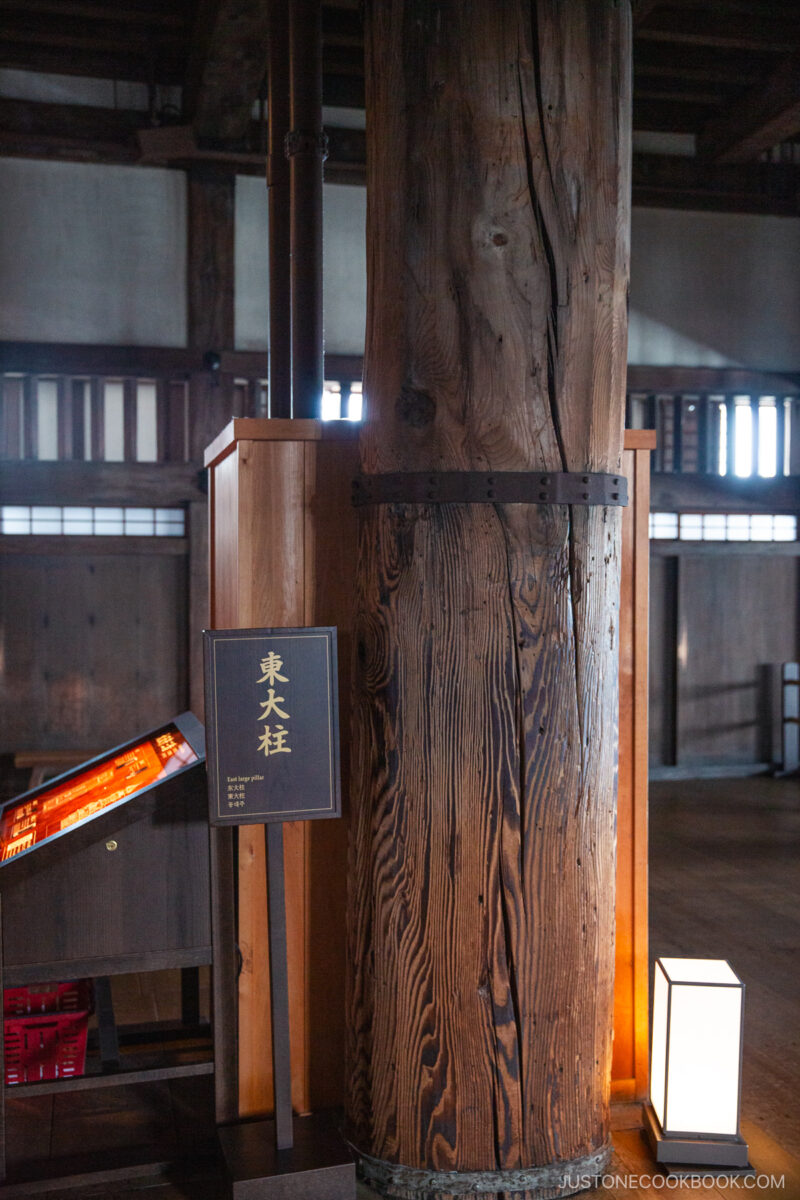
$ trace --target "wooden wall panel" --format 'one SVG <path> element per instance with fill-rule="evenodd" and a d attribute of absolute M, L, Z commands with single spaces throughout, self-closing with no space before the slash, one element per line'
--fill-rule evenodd
<path fill-rule="evenodd" d="M 651 767 L 671 765 L 675 762 L 675 690 L 676 642 L 676 589 L 679 565 L 678 558 L 653 555 L 650 560 L 649 649 L 649 759 Z"/>
<path fill-rule="evenodd" d="M 84 555 L 65 553 L 3 555 L 0 573 L 0 616 L 3 644 L 3 688 L 0 700 L 3 751 L 27 749 L 93 749 L 116 744 L 186 708 L 186 561 L 184 555 L 134 553 Z"/>
<path fill-rule="evenodd" d="M 732 765 L 764 762 L 770 744 L 767 666 L 798 657 L 798 559 L 769 554 L 769 549 L 762 555 L 732 553 L 684 556 L 680 559 L 678 590 L 677 683 L 678 723 L 677 762 L 682 766 L 721 763 Z"/>

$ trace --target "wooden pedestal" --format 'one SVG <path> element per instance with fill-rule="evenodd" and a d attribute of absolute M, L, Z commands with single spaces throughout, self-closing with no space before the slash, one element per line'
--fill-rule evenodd
<path fill-rule="evenodd" d="M 347 730 L 352 615 L 351 590 L 356 524 L 350 501 L 351 481 L 357 470 L 356 428 L 345 423 L 324 425 L 317 420 L 241 419 L 232 421 L 206 452 L 210 481 L 211 624 L 213 628 L 332 625 L 338 628 L 340 710 Z M 295 1111 L 302 1112 L 342 1103 L 344 1016 L 343 1004 L 347 834 L 346 811 L 348 768 L 345 732 L 341 764 L 345 815 L 342 820 L 284 825 L 289 986 L 291 1013 L 292 1094 Z M 239 1113 L 244 1116 L 271 1112 L 272 1083 L 264 837 L 260 825 L 238 829 L 239 943 L 243 961 L 239 984 Z"/>

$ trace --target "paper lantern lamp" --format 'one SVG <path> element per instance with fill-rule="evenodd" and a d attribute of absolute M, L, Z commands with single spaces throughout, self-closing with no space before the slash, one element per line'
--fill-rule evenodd
<path fill-rule="evenodd" d="M 743 1021 L 744 985 L 725 960 L 660 958 L 655 961 L 653 1006 L 650 1101 L 645 1107 L 645 1131 L 659 1163 L 691 1164 L 737 1168 L 748 1168 L 748 1147 L 740 1135 L 739 1123 Z"/>

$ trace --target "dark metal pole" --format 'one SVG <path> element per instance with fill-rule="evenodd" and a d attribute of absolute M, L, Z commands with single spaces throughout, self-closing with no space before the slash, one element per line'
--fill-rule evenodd
<path fill-rule="evenodd" d="M 287 153 L 290 159 L 291 234 L 291 316 L 292 416 L 296 418 L 319 417 L 323 384 L 322 247 L 322 171 L 325 152 L 322 124 L 322 45 L 320 0 L 291 0 L 289 9 L 290 77 L 290 131 L 287 141 Z"/>
<path fill-rule="evenodd" d="M 290 127 L 289 83 L 289 30 L 286 0 L 268 0 L 269 43 L 268 56 L 268 137 L 267 158 L 269 283 L 269 417 L 291 417 L 290 225 L 290 167 L 285 152 L 285 139 Z"/>
<path fill-rule="evenodd" d="M 265 825 L 266 836 L 270 967 L 270 983 L 276 1148 L 280 1150 L 293 1148 L 293 1119 L 292 1114 L 287 949 L 284 876 L 283 828 L 280 822 L 272 822 Z"/>

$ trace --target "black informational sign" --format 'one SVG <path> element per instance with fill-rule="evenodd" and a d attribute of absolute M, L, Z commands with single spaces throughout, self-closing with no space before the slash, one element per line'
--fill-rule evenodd
<path fill-rule="evenodd" d="M 204 632 L 207 758 L 211 823 L 216 825 L 261 823 L 339 817 L 341 813 L 339 762 L 336 629 L 332 627 L 218 630 Z"/>

